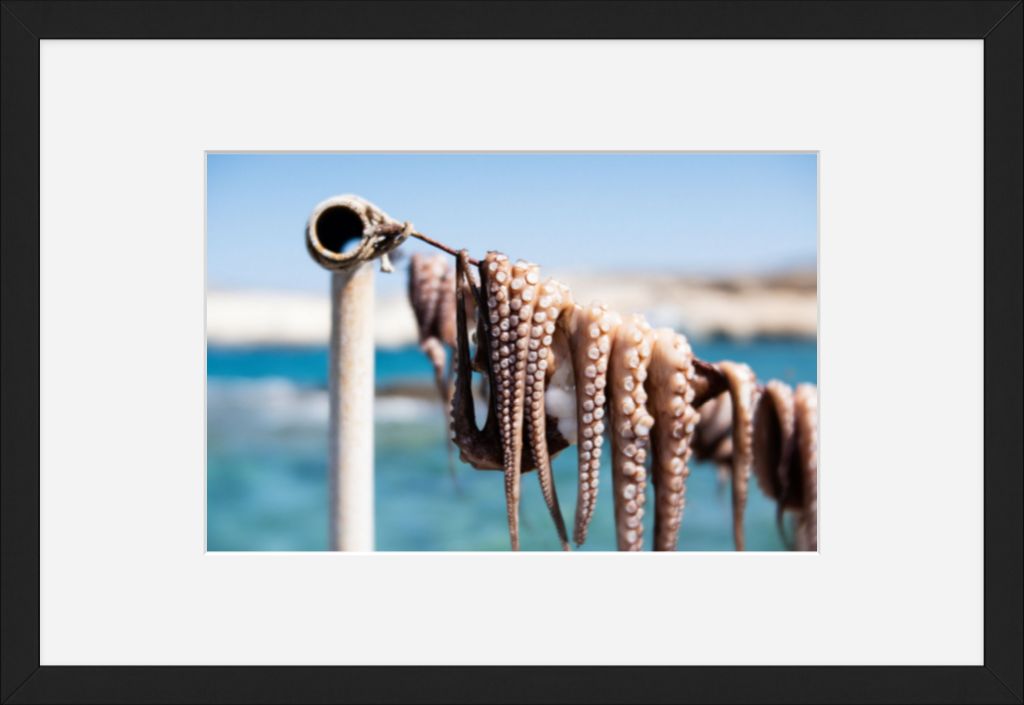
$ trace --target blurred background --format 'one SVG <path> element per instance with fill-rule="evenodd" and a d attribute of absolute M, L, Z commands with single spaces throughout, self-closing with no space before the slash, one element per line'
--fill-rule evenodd
<path fill-rule="evenodd" d="M 762 381 L 777 377 L 791 384 L 817 381 L 816 335 L 817 158 L 815 154 L 566 153 L 368 154 L 209 154 L 207 160 L 207 549 L 213 551 L 328 549 L 326 345 L 329 326 L 328 274 L 309 258 L 303 242 L 305 221 L 317 202 L 336 194 L 355 193 L 438 240 L 480 255 L 492 248 L 536 263 L 572 289 L 577 302 L 602 301 L 621 313 L 642 312 L 654 326 L 669 326 L 687 334 L 697 356 L 710 361 L 729 359 L 747 362 Z M 378 550 L 508 550 L 508 540 L 501 472 L 480 472 L 455 460 L 455 476 L 450 472 L 445 411 L 433 385 L 431 367 L 417 348 L 414 320 L 406 299 L 406 259 L 395 258 L 396 272 L 376 275 L 376 526 Z M 696 463 L 689 478 L 679 550 L 733 550 L 729 490 L 712 464 Z M 556 550 L 560 547 L 533 473 L 524 477 L 520 532 L 523 550 Z M 748 550 L 782 550 L 773 506 L 752 483 L 746 521 Z M 612 503 L 606 489 L 600 496 L 585 550 L 615 550 Z M 557 456 L 553 466 L 564 516 L 575 513 L 575 447 Z M 430 251 L 426 244 L 410 239 L 398 252 Z M 653 511 L 647 511 L 647 547 Z"/>

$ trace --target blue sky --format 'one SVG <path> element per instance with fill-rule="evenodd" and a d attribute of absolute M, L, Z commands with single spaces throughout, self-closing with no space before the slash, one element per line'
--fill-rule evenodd
<path fill-rule="evenodd" d="M 209 286 L 220 289 L 324 291 L 328 277 L 308 256 L 303 243 L 305 221 L 316 203 L 334 194 L 355 193 L 371 201 L 397 219 L 412 221 L 419 231 L 477 255 L 493 248 L 538 263 L 545 268 L 581 268 L 721 274 L 814 267 L 817 238 L 817 159 L 815 154 L 643 154 L 593 153 L 383 154 L 210 154 L 207 161 L 207 261 Z M 386 290 L 404 286 L 404 276 L 380 277 Z M 410 240 L 404 250 L 429 249 L 422 243 Z"/>

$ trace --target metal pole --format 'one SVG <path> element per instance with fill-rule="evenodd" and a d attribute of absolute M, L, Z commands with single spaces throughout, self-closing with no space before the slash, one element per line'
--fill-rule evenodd
<path fill-rule="evenodd" d="M 313 259 L 331 272 L 331 324 L 328 378 L 329 398 L 328 478 L 330 509 L 329 545 L 332 551 L 374 551 L 374 263 L 380 258 L 382 269 L 390 271 L 388 253 L 404 241 L 411 231 L 411 225 L 398 223 L 371 204 L 356 196 L 339 196 L 324 201 L 313 210 L 306 227 L 306 246 Z"/>
<path fill-rule="evenodd" d="M 329 371 L 330 425 L 329 431 L 330 525 L 332 550 L 351 551 L 374 551 L 374 332 L 373 328 L 374 280 L 373 263 L 363 263 L 352 269 L 331 273 L 331 294 L 332 316 Z"/>

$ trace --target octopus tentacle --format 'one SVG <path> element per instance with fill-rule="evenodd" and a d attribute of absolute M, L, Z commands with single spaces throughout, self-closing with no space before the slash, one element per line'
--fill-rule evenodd
<path fill-rule="evenodd" d="M 699 460 L 713 462 L 717 465 L 731 467 L 732 453 L 732 403 L 726 391 L 706 401 L 698 407 L 700 418 L 691 443 L 695 457 Z"/>
<path fill-rule="evenodd" d="M 446 338 L 444 333 L 450 334 L 454 328 L 454 304 L 448 305 L 448 299 L 454 300 L 454 280 L 446 258 L 442 255 L 427 255 L 416 253 L 410 257 L 408 288 L 408 295 L 416 319 L 420 349 L 429 359 L 433 368 L 436 386 L 441 397 L 447 404 L 450 382 L 446 369 L 448 356 L 445 345 L 450 340 L 454 348 L 454 336 L 450 335 Z"/>
<path fill-rule="evenodd" d="M 764 493 L 776 500 L 781 531 L 783 511 L 795 512 L 797 518 L 794 547 L 798 550 L 817 550 L 817 411 L 816 386 L 807 384 L 799 385 L 795 393 L 788 385 L 774 380 L 765 385 L 762 395 L 755 408 L 754 425 L 754 472 Z"/>
<path fill-rule="evenodd" d="M 802 511 L 797 536 L 797 550 L 817 551 L 817 505 L 818 431 L 817 390 L 816 385 L 802 384 L 797 386 L 794 398 L 794 409 L 796 420 L 796 449 L 802 485 Z"/>
<path fill-rule="evenodd" d="M 708 401 L 720 396 L 727 391 L 727 381 L 719 368 L 712 364 L 698 359 L 694 356 L 693 363 L 695 375 L 693 379 L 694 397 L 693 405 L 698 408 Z"/>
<path fill-rule="evenodd" d="M 775 517 L 779 535 L 787 542 L 783 520 L 787 498 L 791 495 L 790 484 L 791 467 L 794 459 L 793 453 L 796 428 L 793 406 L 793 389 L 787 384 L 774 379 L 764 385 L 760 399 L 754 409 L 754 475 L 762 492 L 776 502 Z"/>
<path fill-rule="evenodd" d="M 678 544 L 678 533 L 683 515 L 686 479 L 689 474 L 687 463 L 691 453 L 690 446 L 699 415 L 692 405 L 695 393 L 693 387 L 694 372 L 692 351 L 684 336 L 665 328 L 655 331 L 655 342 L 649 368 L 650 407 L 656 417 L 651 438 L 652 461 L 651 476 L 655 491 L 654 549 L 660 551 L 675 551 Z"/>
<path fill-rule="evenodd" d="M 500 437 L 498 432 L 494 375 L 488 375 L 490 390 L 487 416 L 483 429 L 477 427 L 475 406 L 472 393 L 472 376 L 474 365 L 470 354 L 467 309 L 470 303 L 465 293 L 471 293 L 477 310 L 481 312 L 479 287 L 472 281 L 468 252 L 464 250 L 458 254 L 456 270 L 456 352 L 450 420 L 451 424 L 451 437 L 460 450 L 460 458 L 478 469 L 500 469 L 502 465 Z M 488 341 L 482 316 L 477 317 L 477 356 L 488 360 L 490 356 Z"/>
<path fill-rule="evenodd" d="M 777 522 L 780 535 L 786 541 L 783 519 L 784 513 L 787 508 L 785 499 L 788 492 L 790 469 L 793 458 L 795 427 L 792 390 L 787 384 L 773 379 L 765 385 L 754 410 L 753 425 L 753 473 L 763 493 L 777 502 Z"/>
<path fill-rule="evenodd" d="M 529 321 L 533 315 L 536 285 L 526 284 L 527 264 L 519 261 L 513 266 L 505 255 L 490 251 L 480 265 L 481 280 L 486 296 L 491 363 L 489 367 L 495 384 L 499 429 L 501 435 L 502 465 L 505 477 L 505 493 L 511 546 L 513 550 L 519 550 L 519 518 L 518 513 L 520 498 L 526 369 L 529 335 Z"/>
<path fill-rule="evenodd" d="M 612 426 L 612 469 L 617 541 L 619 550 L 641 551 L 643 540 L 642 516 L 645 502 L 646 476 L 645 463 L 650 432 L 654 424 L 646 405 L 647 395 L 644 387 L 655 335 L 642 316 L 635 314 L 617 328 L 608 365 L 609 373 L 610 419 Z"/>
<path fill-rule="evenodd" d="M 442 405 L 447 408 L 452 390 L 452 377 L 455 369 L 447 370 L 449 351 L 457 347 L 455 274 L 444 255 L 427 256 L 416 252 L 410 259 L 409 269 L 408 294 L 418 329 L 419 346 L 432 365 L 435 383 Z M 449 472 L 453 481 L 457 480 L 451 442 L 445 441 Z"/>
<path fill-rule="evenodd" d="M 440 284 L 440 299 L 437 306 L 438 316 L 436 326 L 437 335 L 444 344 L 453 350 L 457 343 L 456 320 L 456 276 L 452 266 L 446 266 L 444 274 Z"/>
<path fill-rule="evenodd" d="M 408 295 L 421 336 L 433 334 L 434 325 L 438 315 L 438 304 L 441 299 L 441 288 L 447 265 L 444 255 L 426 255 L 416 252 L 410 257 L 408 287 Z"/>
<path fill-rule="evenodd" d="M 537 286 L 539 278 L 539 267 L 531 264 L 525 275 L 522 297 L 528 296 L 530 291 L 527 287 L 536 286 L 536 303 L 532 319 L 525 320 L 519 325 L 526 330 L 528 337 L 525 398 L 526 422 L 531 458 L 537 469 L 542 495 L 554 522 L 563 550 L 569 550 L 568 538 L 554 483 L 547 440 L 547 418 L 545 408 L 545 389 L 548 376 L 553 370 L 554 359 L 552 351 L 554 335 L 562 301 L 561 294 L 557 285 L 549 281 Z M 510 287 L 515 288 L 519 279 L 514 279 Z"/>
<path fill-rule="evenodd" d="M 728 381 L 730 398 L 733 410 L 732 425 L 732 497 L 734 542 L 736 549 L 741 551 L 745 548 L 744 527 L 744 514 L 747 501 L 749 476 L 753 453 L 752 414 L 756 391 L 756 379 L 751 369 L 745 364 L 726 361 L 719 363 L 719 367 Z"/>
<path fill-rule="evenodd" d="M 575 389 L 575 415 L 578 440 L 577 459 L 577 499 L 573 535 L 574 542 L 578 545 L 584 544 L 595 508 L 599 484 L 600 460 L 603 450 L 607 397 L 608 371 L 613 339 L 622 321 L 621 317 L 600 304 L 593 304 L 585 307 L 577 305 L 567 306 L 559 320 L 559 332 L 567 344 Z"/>
<path fill-rule="evenodd" d="M 778 499 L 783 496 L 788 479 L 788 470 L 792 457 L 794 441 L 795 424 L 792 389 L 786 384 L 777 380 L 771 380 L 765 385 L 755 408 L 753 430 L 753 472 L 760 488 L 769 498 Z"/>

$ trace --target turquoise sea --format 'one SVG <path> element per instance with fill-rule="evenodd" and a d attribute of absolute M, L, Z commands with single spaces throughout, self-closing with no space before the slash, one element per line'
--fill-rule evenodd
<path fill-rule="evenodd" d="M 207 432 L 207 546 L 210 551 L 311 551 L 327 549 L 327 511 L 326 445 L 326 348 L 212 348 L 208 349 Z M 501 472 L 479 471 L 456 461 L 454 479 L 448 466 L 446 422 L 440 401 L 420 395 L 404 396 L 399 390 L 430 385 L 431 369 L 416 347 L 376 351 L 376 385 L 380 393 L 376 405 L 376 549 L 390 551 L 508 550 L 508 542 Z M 720 340 L 693 343 L 696 354 L 707 360 L 735 359 L 749 363 L 762 380 L 777 378 L 792 383 L 817 381 L 816 345 L 813 340 L 763 339 L 743 342 Z M 714 465 L 696 463 L 687 484 L 687 503 L 680 534 L 680 550 L 732 550 L 729 487 L 720 483 Z M 556 533 L 542 500 L 535 473 L 524 476 L 521 515 L 523 550 L 559 550 Z M 775 527 L 774 505 L 752 484 L 746 519 L 748 550 L 780 550 L 784 547 Z M 609 472 L 606 464 L 596 512 L 584 550 L 615 550 Z M 555 458 L 554 469 L 563 514 L 570 520 L 575 511 L 575 450 L 574 446 Z M 645 535 L 649 547 L 651 510 Z"/>

